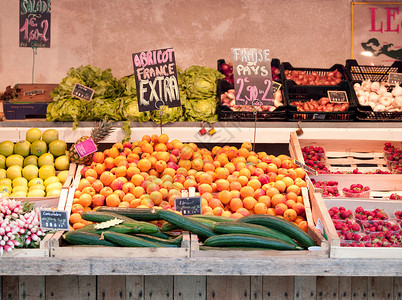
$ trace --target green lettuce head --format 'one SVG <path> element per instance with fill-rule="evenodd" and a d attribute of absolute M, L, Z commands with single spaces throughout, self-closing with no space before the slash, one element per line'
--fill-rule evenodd
<path fill-rule="evenodd" d="M 212 97 L 201 99 L 187 99 L 185 106 L 185 110 L 188 121 L 206 121 L 210 123 L 216 122 L 218 118 L 217 111 L 217 104 L 218 102 L 216 96 L 210 96 Z"/>
<path fill-rule="evenodd" d="M 224 77 L 224 75 L 216 70 L 208 67 L 198 66 L 192 66 L 185 70 L 184 75 L 184 81 L 188 98 L 204 98 L 214 96 L 216 97 L 217 84 L 217 80 Z"/>

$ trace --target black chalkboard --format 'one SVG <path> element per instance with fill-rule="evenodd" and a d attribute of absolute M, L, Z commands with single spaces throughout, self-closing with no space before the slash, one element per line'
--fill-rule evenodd
<path fill-rule="evenodd" d="M 402 82 L 402 73 L 390 73 L 389 76 L 388 83 L 393 85 L 396 84 L 401 84 Z"/>
<path fill-rule="evenodd" d="M 252 105 L 257 106 L 274 104 L 272 75 L 271 68 L 271 61 L 269 57 L 269 49 L 242 48 L 232 48 L 235 95 L 235 99 L 236 105 Z"/>
<path fill-rule="evenodd" d="M 175 198 L 175 210 L 180 212 L 184 215 L 202 214 L 202 204 L 201 197 L 197 196 L 199 197 L 185 197 Z"/>
<path fill-rule="evenodd" d="M 156 110 L 165 105 L 172 107 L 177 107 L 181 106 L 174 50 L 171 47 L 166 49 L 162 49 L 140 52 L 132 54 L 133 61 L 139 111 L 142 112 Z"/>
<path fill-rule="evenodd" d="M 44 229 L 55 230 L 69 230 L 69 215 L 67 211 L 56 210 L 46 209 L 40 209 L 40 227 Z"/>
<path fill-rule="evenodd" d="M 281 88 L 282 84 L 275 81 L 273 81 L 273 93 L 274 93 Z"/>
<path fill-rule="evenodd" d="M 348 99 L 346 91 L 327 91 L 329 100 L 329 102 L 334 103 L 348 103 Z"/>
<path fill-rule="evenodd" d="M 51 9 L 51 0 L 40 0 L 36 1 L 20 0 L 19 14 L 20 18 L 19 23 L 19 46 L 22 47 L 45 48 L 50 48 Z"/>
<path fill-rule="evenodd" d="M 73 89 L 72 94 L 72 95 L 76 97 L 87 101 L 91 101 L 95 91 L 92 89 L 81 84 L 77 83 L 76 83 Z"/>

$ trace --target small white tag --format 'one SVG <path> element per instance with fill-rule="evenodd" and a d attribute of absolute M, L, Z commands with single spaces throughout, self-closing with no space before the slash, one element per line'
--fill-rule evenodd
<path fill-rule="evenodd" d="M 316 226 L 317 229 L 320 230 L 323 235 L 324 235 L 324 228 L 322 223 L 320 219 L 318 218 Z"/>

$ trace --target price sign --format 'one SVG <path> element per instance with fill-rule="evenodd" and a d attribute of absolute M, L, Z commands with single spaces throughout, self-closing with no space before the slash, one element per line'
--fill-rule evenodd
<path fill-rule="evenodd" d="M 281 88 L 282 84 L 275 81 L 273 81 L 273 93 L 274 93 Z"/>
<path fill-rule="evenodd" d="M 45 229 L 54 230 L 69 230 L 69 215 L 68 211 L 60 210 L 40 209 L 40 213 L 39 215 L 41 228 Z"/>
<path fill-rule="evenodd" d="M 72 95 L 76 97 L 87 101 L 91 101 L 95 91 L 92 89 L 81 84 L 77 83 L 74 86 L 72 93 Z"/>
<path fill-rule="evenodd" d="M 175 198 L 175 210 L 180 212 L 184 215 L 202 214 L 202 204 L 201 197 L 197 196 L 199 197 L 185 197 Z"/>
<path fill-rule="evenodd" d="M 30 47 L 34 44 L 39 48 L 50 48 L 50 30 L 51 8 L 51 0 L 42 0 L 34 1 L 24 0 L 20 0 L 19 15 L 20 16 L 19 21 L 19 47 Z"/>
<path fill-rule="evenodd" d="M 235 98 L 236 105 L 273 105 L 274 101 L 273 94 L 273 87 L 271 67 L 271 61 L 269 57 L 269 49 L 242 48 L 232 48 L 233 63 L 235 92 L 236 93 Z"/>
<path fill-rule="evenodd" d="M 92 138 L 90 138 L 88 139 L 75 145 L 74 146 L 78 154 L 81 158 L 86 156 L 97 151 L 97 147 Z"/>
<path fill-rule="evenodd" d="M 348 103 L 348 99 L 346 91 L 327 91 L 329 100 L 329 102 L 334 103 Z"/>
<path fill-rule="evenodd" d="M 304 164 L 299 161 L 295 160 L 293 160 L 293 163 L 302 168 L 306 171 L 315 175 L 318 175 L 318 172 L 314 169 Z"/>
<path fill-rule="evenodd" d="M 392 85 L 401 84 L 402 82 L 402 73 L 390 73 L 389 76 L 388 83 Z"/>
<path fill-rule="evenodd" d="M 164 105 L 168 105 L 168 107 L 177 107 L 181 106 L 174 51 L 171 47 L 166 49 L 162 49 L 142 52 L 132 54 L 133 61 L 139 111 L 142 112 L 156 110 Z"/>

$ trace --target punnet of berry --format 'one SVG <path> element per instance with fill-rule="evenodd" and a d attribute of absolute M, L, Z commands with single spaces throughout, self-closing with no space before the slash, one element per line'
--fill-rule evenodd
<path fill-rule="evenodd" d="M 366 234 L 370 234 L 376 232 L 382 232 L 391 231 L 396 232 L 400 230 L 400 226 L 395 222 L 380 220 L 376 221 L 365 221 L 362 223 L 362 227 Z"/>
<path fill-rule="evenodd" d="M 361 198 L 369 198 L 370 196 L 371 189 L 367 186 L 363 186 L 362 184 L 351 184 L 349 188 L 343 188 L 342 190 L 344 197 Z"/>
<path fill-rule="evenodd" d="M 326 167 L 325 162 L 326 160 L 324 150 L 322 147 L 316 146 L 306 146 L 301 149 L 302 151 L 304 161 L 306 165 L 314 169 L 319 173 L 324 174 L 331 173 L 329 169 Z"/>
<path fill-rule="evenodd" d="M 395 219 L 399 222 L 402 222 L 402 210 L 398 210 L 394 212 Z"/>
<path fill-rule="evenodd" d="M 336 181 L 317 181 L 313 179 L 312 178 L 312 182 L 317 189 L 320 189 L 323 197 L 339 197 L 341 196 L 339 191 L 338 188 L 338 182 Z"/>
<path fill-rule="evenodd" d="M 370 220 L 374 221 L 383 220 L 389 220 L 389 217 L 385 210 L 377 208 L 373 210 L 365 210 L 362 206 L 358 206 L 355 210 L 354 216 L 356 220 L 356 221 L 361 223 L 364 221 Z"/>
<path fill-rule="evenodd" d="M 330 217 L 334 220 L 341 220 L 352 219 L 353 217 L 353 211 L 342 206 L 340 207 L 331 207 L 328 212 L 329 212 Z"/>

